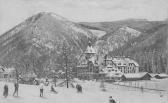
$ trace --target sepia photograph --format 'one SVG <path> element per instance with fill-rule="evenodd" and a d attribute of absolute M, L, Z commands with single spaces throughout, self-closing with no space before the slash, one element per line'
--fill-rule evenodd
<path fill-rule="evenodd" d="M 168 0 L 0 0 L 0 103 L 168 103 Z"/>

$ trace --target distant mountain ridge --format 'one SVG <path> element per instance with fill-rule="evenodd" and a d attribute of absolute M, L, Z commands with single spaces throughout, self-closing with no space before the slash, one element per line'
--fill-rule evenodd
<path fill-rule="evenodd" d="M 136 60 L 137 60 L 141 67 L 141 71 L 145 71 L 157 73 L 167 72 L 168 73 L 168 45 L 167 36 L 168 38 L 168 22 L 166 21 L 153 21 L 141 20 L 132 19 L 128 20 L 110 22 L 106 22 L 88 23 L 83 23 L 81 24 L 86 26 L 84 27 L 88 27 L 86 25 L 93 29 L 94 28 L 98 28 L 99 30 L 103 30 L 107 32 L 107 34 L 100 38 L 99 39 L 95 44 L 96 47 L 99 48 L 100 53 L 103 55 L 107 54 L 107 53 L 112 56 L 127 56 Z M 121 29 L 122 27 L 131 28 L 131 30 L 136 31 L 136 32 L 129 33 L 129 32 L 130 31 Z"/>

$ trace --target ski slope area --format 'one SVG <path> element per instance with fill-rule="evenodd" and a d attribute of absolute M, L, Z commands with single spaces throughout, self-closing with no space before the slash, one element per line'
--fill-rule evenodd
<path fill-rule="evenodd" d="M 160 95 L 156 93 L 150 93 L 146 92 L 142 93 L 139 91 L 137 91 L 123 90 L 118 87 L 113 87 L 112 89 L 109 85 L 105 85 L 107 91 L 103 92 L 100 88 L 100 83 L 98 82 L 80 82 L 80 83 L 83 87 L 83 93 L 77 93 L 75 88 L 70 88 L 68 89 L 64 87 L 57 87 L 55 88 L 58 93 L 59 94 L 55 94 L 51 92 L 50 93 L 50 89 L 49 85 L 47 88 L 45 85 L 44 96 L 42 99 L 39 95 L 39 87 L 34 85 L 30 85 L 20 84 L 19 89 L 19 97 L 13 97 L 12 94 L 14 89 L 12 83 L 7 83 L 9 87 L 9 96 L 6 98 L 2 97 L 4 82 L 0 82 L 0 103 L 108 103 L 109 96 L 113 96 L 117 103 L 168 103 L 168 96 L 166 95 L 165 95 L 162 97 L 160 97 Z"/>

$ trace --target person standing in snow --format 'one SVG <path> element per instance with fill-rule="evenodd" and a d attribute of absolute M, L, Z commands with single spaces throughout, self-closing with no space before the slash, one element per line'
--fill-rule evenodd
<path fill-rule="evenodd" d="M 42 82 L 40 85 L 40 97 L 43 97 L 44 88 L 44 84 Z"/>
<path fill-rule="evenodd" d="M 3 95 L 5 98 L 8 96 L 8 85 L 6 83 L 4 86 L 4 90 Z"/>
<path fill-rule="evenodd" d="M 14 91 L 13 96 L 15 96 L 15 93 L 18 97 L 18 92 L 19 84 L 18 83 L 14 83 L 15 90 Z"/>
<path fill-rule="evenodd" d="M 78 93 L 82 93 L 82 86 L 79 84 L 77 84 L 76 87 Z"/>
<path fill-rule="evenodd" d="M 55 93 L 56 93 L 58 92 L 54 89 L 54 85 L 52 83 L 51 87 L 51 91 Z"/>
<path fill-rule="evenodd" d="M 116 102 L 112 97 L 111 95 L 109 98 L 109 103 L 116 103 Z"/>
<path fill-rule="evenodd" d="M 144 91 L 144 90 L 143 86 L 140 87 L 142 94 Z"/>

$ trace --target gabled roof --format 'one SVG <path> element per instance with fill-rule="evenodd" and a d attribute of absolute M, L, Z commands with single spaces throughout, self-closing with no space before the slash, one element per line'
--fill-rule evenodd
<path fill-rule="evenodd" d="M 14 72 L 15 70 L 15 68 L 5 68 L 5 69 L 4 73 L 9 74 Z"/>
<path fill-rule="evenodd" d="M 96 51 L 92 46 L 88 46 L 85 52 L 86 53 L 91 53 L 95 54 L 96 52 Z"/>
<path fill-rule="evenodd" d="M 125 58 L 125 61 L 126 59 L 128 63 L 132 63 L 136 65 L 134 66 L 139 66 L 139 64 L 134 60 L 129 58 Z"/>
<path fill-rule="evenodd" d="M 145 76 L 146 75 L 150 75 L 152 77 L 149 73 L 145 72 L 140 72 L 142 73 L 134 73 L 124 74 L 127 79 L 130 78 L 141 78 Z"/>

